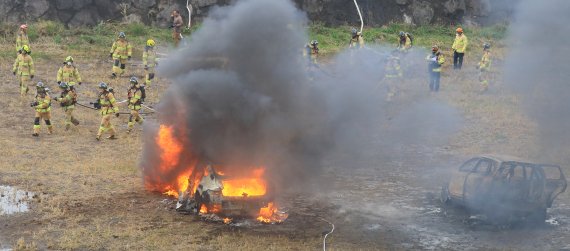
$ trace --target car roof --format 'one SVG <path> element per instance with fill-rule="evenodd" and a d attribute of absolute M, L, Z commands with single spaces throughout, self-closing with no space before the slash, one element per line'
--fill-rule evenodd
<path fill-rule="evenodd" d="M 538 163 L 528 160 L 517 157 L 505 155 L 491 154 L 484 154 L 477 157 L 480 157 L 492 159 L 498 162 L 517 162 L 533 164 L 537 164 Z"/>

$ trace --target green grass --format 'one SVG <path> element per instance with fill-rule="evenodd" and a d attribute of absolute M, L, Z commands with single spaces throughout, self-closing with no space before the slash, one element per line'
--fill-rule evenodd
<path fill-rule="evenodd" d="M 39 21 L 29 25 L 29 35 L 32 42 L 47 38 L 55 44 L 72 53 L 77 54 L 85 53 L 86 47 L 93 51 L 107 51 L 116 38 L 118 33 L 122 31 L 127 34 L 127 39 L 137 48 L 144 46 L 147 39 L 151 38 L 155 40 L 159 46 L 171 45 L 171 30 L 166 28 L 149 27 L 139 23 L 127 24 L 119 24 L 102 22 L 95 26 L 70 29 L 65 28 L 63 24 L 51 21 Z M 455 35 L 455 27 L 439 25 L 419 26 L 414 26 L 398 23 L 394 23 L 380 27 L 365 27 L 363 33 L 366 44 L 374 43 L 389 46 L 396 46 L 398 42 L 398 32 L 403 31 L 411 33 L 414 38 L 414 46 L 428 48 L 435 44 L 443 50 L 449 51 Z M 320 51 L 323 55 L 336 53 L 347 47 L 351 37 L 350 33 L 351 27 L 347 26 L 329 27 L 318 23 L 308 26 L 310 40 L 316 39 L 319 41 Z M 465 34 L 469 37 L 471 50 L 478 50 L 484 42 L 496 43 L 504 39 L 507 33 L 507 25 L 497 25 L 488 27 L 476 28 L 465 28 Z M 14 43 L 17 27 L 3 23 L 0 27 L 0 42 L 10 45 Z M 202 26 L 196 23 L 190 30 L 186 29 L 182 32 L 186 38 L 190 38 L 191 34 Z M 0 52 L 0 58 L 13 58 L 12 51 L 8 53 Z M 107 57 L 104 53 L 100 57 Z M 37 55 L 42 55 L 36 51 Z"/>
<path fill-rule="evenodd" d="M 445 50 L 449 50 L 454 40 L 456 27 L 439 25 L 419 26 L 413 26 L 397 23 L 393 23 L 382 27 L 364 27 L 363 34 L 366 43 L 374 43 L 392 46 L 397 46 L 399 38 L 398 35 L 401 30 L 412 34 L 414 39 L 414 46 L 428 48 L 435 44 Z M 337 52 L 347 47 L 351 36 L 350 32 L 351 26 L 327 27 L 321 24 L 314 24 L 309 27 L 309 33 L 310 39 L 317 39 L 319 42 L 320 52 L 324 54 L 333 53 Z M 507 33 L 507 25 L 497 25 L 495 26 L 476 28 L 465 28 L 465 33 L 468 37 L 470 41 L 470 47 L 480 49 L 482 46 L 483 42 L 496 42 L 505 38 Z"/>

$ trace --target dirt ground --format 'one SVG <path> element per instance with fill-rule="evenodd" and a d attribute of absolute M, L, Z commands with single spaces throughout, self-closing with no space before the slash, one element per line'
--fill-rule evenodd
<path fill-rule="evenodd" d="M 327 169 L 321 176 L 329 187 L 315 195 L 289 194 L 282 199 L 290 214 L 289 219 L 281 225 L 264 225 L 252 222 L 241 224 L 226 225 L 202 221 L 199 217 L 175 212 L 173 198 L 144 190 L 138 164 L 143 140 L 140 126 L 131 134 L 126 133 L 127 115 L 113 120 L 118 132 L 119 140 L 94 140 L 100 120 L 96 111 L 78 107 L 75 113 L 82 124 L 68 132 L 63 131 L 63 113 L 58 106 L 52 107 L 55 134 L 46 136 L 45 126 L 39 138 L 31 137 L 34 112 L 29 106 L 31 94 L 25 102 L 20 101 L 16 81 L 10 74 L 11 62 L 3 62 L 0 105 L 3 109 L 0 122 L 0 185 L 8 185 L 37 194 L 30 202 L 31 212 L 0 216 L 0 248 L 33 249 L 132 250 L 321 250 L 323 233 L 330 231 L 329 221 L 335 225 L 335 232 L 326 240 L 329 250 L 549 250 L 570 249 L 570 194 L 564 193 L 548 212 L 551 223 L 536 227 L 503 227 L 470 220 L 470 216 L 459 211 L 444 209 L 439 202 L 440 187 L 450 176 L 449 172 L 470 155 L 493 152 L 531 158 L 538 153 L 532 146 L 536 139 L 536 126 L 519 110 L 517 98 L 499 84 L 492 85 L 490 93 L 479 95 L 475 69 L 463 69 L 466 75 L 460 76 L 447 70 L 442 81 L 442 91 L 436 96 L 428 94 L 421 78 L 408 80 L 417 88 L 395 103 L 407 107 L 419 102 L 435 102 L 456 109 L 463 121 L 457 131 L 437 144 L 423 144 L 412 141 L 396 143 L 383 141 L 382 136 L 393 125 L 389 118 L 379 114 L 377 135 L 372 135 L 367 150 L 358 157 L 344 158 L 342 152 L 326 160 Z M 116 91 L 119 100 L 125 99 L 128 78 L 109 80 L 111 63 L 95 59 L 76 57 L 85 82 L 79 89 L 79 102 L 85 104 L 95 99 L 97 81 L 109 81 Z M 42 80 L 56 91 L 55 76 L 59 62 L 54 60 L 37 60 L 37 80 Z M 160 79 L 150 90 L 149 105 L 155 105 L 168 84 L 165 79 Z M 399 108 L 394 108 L 393 116 L 403 111 Z M 475 65 L 472 58 L 467 60 L 466 65 Z M 145 118 L 153 121 L 154 114 Z M 134 74 L 143 74 L 139 68 Z"/>

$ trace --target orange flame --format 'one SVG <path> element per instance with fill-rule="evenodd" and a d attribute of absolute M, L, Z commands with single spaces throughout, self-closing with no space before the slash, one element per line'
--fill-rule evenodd
<path fill-rule="evenodd" d="M 266 207 L 262 207 L 259 211 L 259 215 L 256 219 L 260 222 L 265 223 L 281 223 L 289 216 L 285 213 L 282 213 L 277 211 L 277 207 L 275 207 L 273 202 L 270 202 Z"/>
<path fill-rule="evenodd" d="M 262 177 L 264 173 L 265 168 L 254 169 L 252 178 L 248 178 L 232 179 L 222 180 L 223 188 L 222 193 L 224 196 L 233 197 L 261 196 L 266 194 L 267 186 L 265 181 Z"/>
<path fill-rule="evenodd" d="M 224 218 L 223 220 L 224 224 L 230 224 L 232 221 L 232 219 L 230 218 Z"/>

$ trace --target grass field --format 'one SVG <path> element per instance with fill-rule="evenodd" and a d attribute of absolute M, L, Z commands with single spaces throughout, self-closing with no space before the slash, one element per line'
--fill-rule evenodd
<path fill-rule="evenodd" d="M 11 216 L 0 216 L 0 243 L 17 249 L 156 250 L 312 250 L 321 248 L 321 232 L 324 226 L 315 219 L 292 216 L 292 221 L 301 225 L 264 226 L 250 230 L 203 222 L 195 217 L 176 213 L 164 196 L 146 192 L 143 187 L 141 174 L 137 166 L 141 153 L 142 143 L 140 127 L 130 134 L 126 134 L 127 117 L 122 116 L 113 122 L 118 130 L 118 140 L 97 142 L 95 136 L 99 123 L 99 116 L 96 111 L 78 108 L 76 114 L 82 125 L 66 133 L 63 129 L 63 113 L 57 106 L 52 108 L 55 134 L 47 136 L 44 130 L 39 138 L 31 138 L 33 111 L 28 105 L 31 95 L 26 102 L 20 102 L 16 80 L 11 76 L 11 68 L 15 55 L 13 27 L 3 24 L 0 28 L 0 57 L 2 61 L 2 98 L 0 104 L 3 108 L 0 130 L 0 155 L 4 157 L 0 165 L 0 183 L 37 193 L 30 213 Z M 519 109 L 517 97 L 508 93 L 499 83 L 493 85 L 490 95 L 480 95 L 474 66 L 478 60 L 482 42 L 490 41 L 497 46 L 496 53 L 499 63 L 505 52 L 502 43 L 507 31 L 503 25 L 485 28 L 465 29 L 473 45 L 465 64 L 470 66 L 461 75 L 449 72 L 449 63 L 445 68 L 442 96 L 437 97 L 460 110 L 467 124 L 458 134 L 453 136 L 449 146 L 459 155 L 498 151 L 526 157 L 535 154 L 528 145 L 535 140 L 535 127 Z M 54 91 L 57 68 L 67 55 L 73 55 L 84 80 L 79 90 L 79 102 L 86 103 L 95 99 L 97 81 L 108 81 L 118 92 L 118 100 L 125 99 L 128 79 L 109 80 L 111 64 L 107 59 L 109 48 L 117 31 L 126 31 L 129 40 L 136 46 L 134 60 L 140 60 L 142 47 L 149 36 L 155 38 L 162 52 L 170 51 L 170 31 L 138 25 L 101 24 L 95 27 L 69 30 L 54 22 L 41 22 L 30 26 L 30 36 L 37 69 L 36 80 L 44 80 Z M 365 41 L 395 45 L 400 29 L 414 34 L 417 47 L 428 47 L 434 44 L 440 45 L 450 59 L 449 48 L 453 40 L 454 28 L 442 26 L 410 27 L 399 24 L 393 24 L 385 27 L 365 28 Z M 319 40 L 322 54 L 333 55 L 346 47 L 349 37 L 349 27 L 329 27 L 314 25 L 309 27 L 310 37 Z M 365 243 L 356 243 L 333 235 L 329 240 L 334 250 L 361 250 L 382 248 Z M 158 104 L 160 95 L 169 85 L 168 79 L 160 76 L 150 91 L 149 104 Z M 143 69 L 128 65 L 128 72 L 141 76 Z M 411 82 L 424 79 L 410 79 Z"/>

